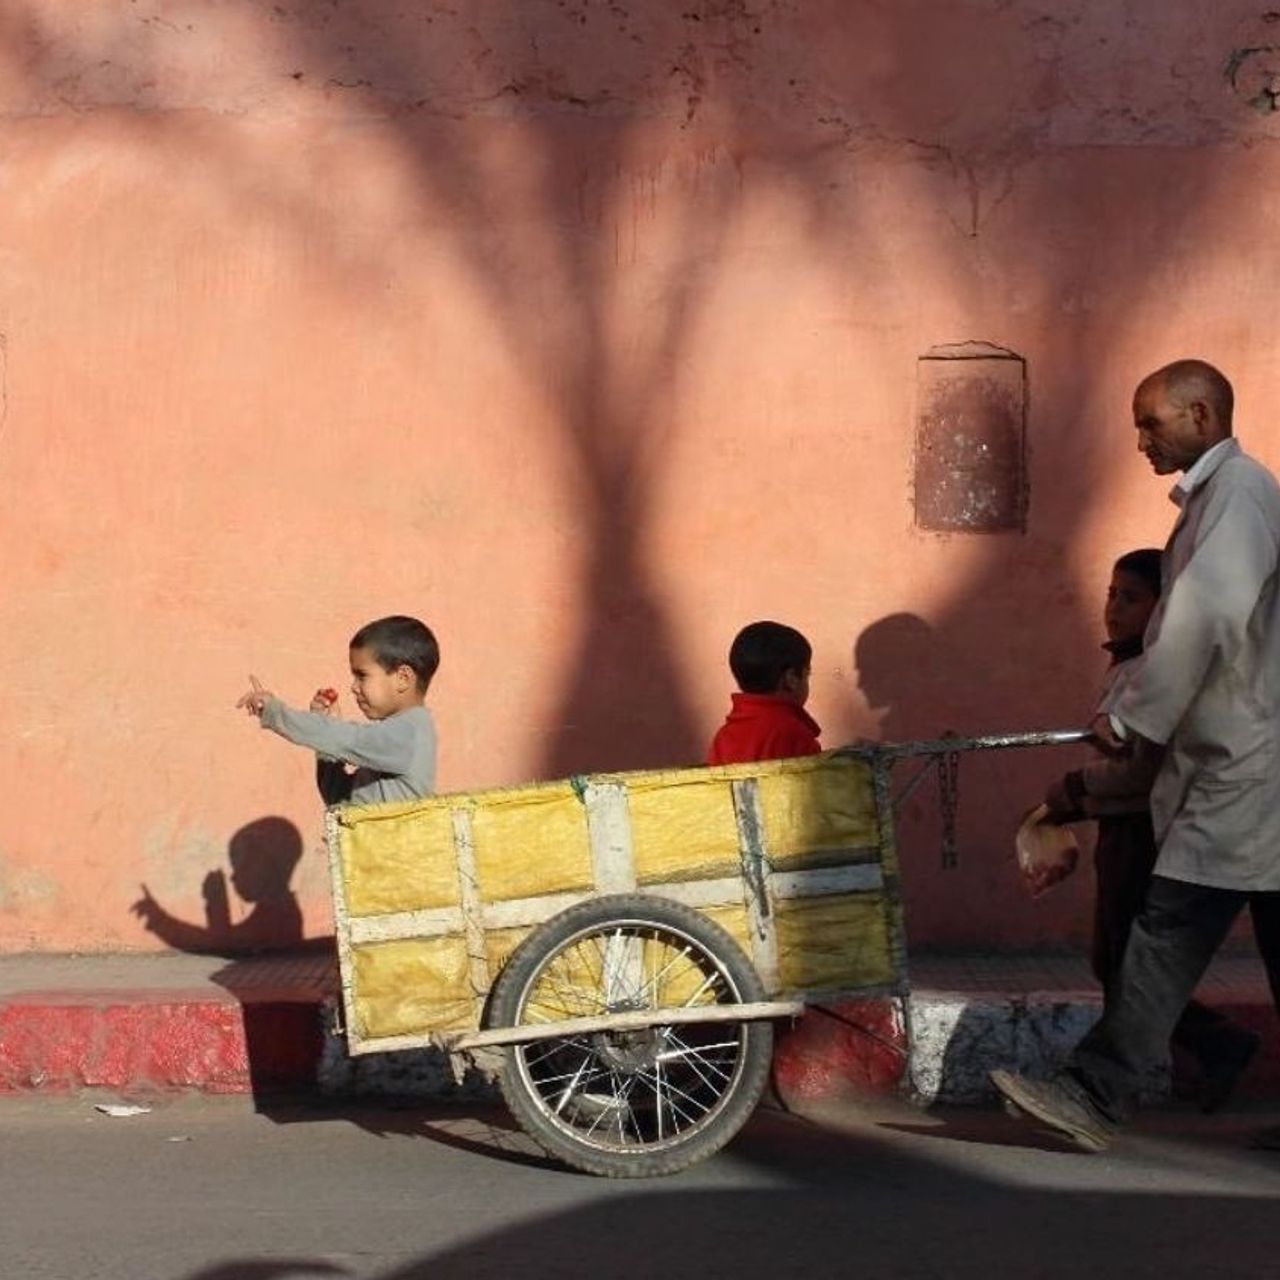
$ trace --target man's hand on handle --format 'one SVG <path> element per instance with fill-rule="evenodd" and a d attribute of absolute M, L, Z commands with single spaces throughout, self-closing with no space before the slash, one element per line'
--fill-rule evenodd
<path fill-rule="evenodd" d="M 1097 715 L 1089 726 L 1089 738 L 1097 748 L 1109 757 L 1118 757 L 1127 754 L 1132 746 L 1117 734 L 1111 718 L 1107 713 Z"/>

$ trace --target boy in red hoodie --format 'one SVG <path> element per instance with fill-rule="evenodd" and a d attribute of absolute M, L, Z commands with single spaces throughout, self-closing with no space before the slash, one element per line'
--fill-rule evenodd
<path fill-rule="evenodd" d="M 706 764 L 721 765 L 809 755 L 822 751 L 818 739 L 820 727 L 803 708 L 808 698 L 812 649 L 805 637 L 794 628 L 772 621 L 757 621 L 743 628 L 734 639 L 729 656 L 729 665 L 740 691 L 732 695 L 732 708 L 710 745 Z"/>

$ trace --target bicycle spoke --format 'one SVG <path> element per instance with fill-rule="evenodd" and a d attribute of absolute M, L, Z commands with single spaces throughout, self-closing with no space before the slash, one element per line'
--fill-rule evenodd
<path fill-rule="evenodd" d="M 551 1007 L 559 1007 L 569 1014 L 593 1014 L 604 1010 L 604 1003 L 598 992 L 583 986 L 571 973 L 564 977 L 559 977 L 549 965 L 539 979 L 532 1002 Z M 573 1001 L 572 1005 L 558 1005 L 541 994 L 545 985 L 554 994 Z M 563 963 L 567 954 L 557 956 L 559 970 L 567 967 Z"/>
<path fill-rule="evenodd" d="M 634 1077 L 619 1089 L 618 1082 L 619 1078 L 616 1071 L 610 1068 L 608 1075 L 612 1085 L 612 1093 L 609 1100 L 609 1105 L 601 1108 L 599 1113 L 586 1132 L 588 1136 L 592 1135 L 607 1115 L 617 1117 L 619 1126 L 619 1139 L 622 1140 L 624 1125 L 621 1114 L 635 1082 Z"/>
<path fill-rule="evenodd" d="M 713 972 L 707 976 L 697 990 L 684 1003 L 684 1007 L 690 1007 L 696 1004 L 700 997 L 719 980 L 719 975 Z"/>
<path fill-rule="evenodd" d="M 538 1077 L 536 1083 L 540 1091 L 546 1092 L 562 1081 L 579 1078 L 590 1059 L 584 1059 L 582 1065 L 574 1071 L 566 1071 L 558 1074 Z M 585 1083 L 589 1083 L 604 1073 L 597 1067 L 592 1070 Z"/>
<path fill-rule="evenodd" d="M 533 1067 L 560 1052 L 571 1048 L 576 1049 L 589 1056 L 594 1056 L 595 1050 L 590 1043 L 579 1038 L 559 1038 L 544 1042 L 537 1057 L 531 1057 L 529 1049 L 519 1046 L 527 1067 Z"/>
<path fill-rule="evenodd" d="M 663 1139 L 663 1106 L 662 1083 L 662 1063 L 655 1063 L 655 1088 L 657 1131 L 657 1139 L 660 1143 Z"/>
<path fill-rule="evenodd" d="M 585 1057 L 562 1092 L 554 1107 L 555 1113 L 560 1114 L 568 1102 L 587 1067 L 589 1060 Z"/>
<path fill-rule="evenodd" d="M 695 1124 L 714 1108 L 703 1104 L 668 1081 L 667 1086 L 668 1105 L 672 1113 L 682 1118 L 690 1125 Z M 678 1095 L 686 1102 L 699 1108 L 701 1115 L 696 1117 L 689 1115 L 678 1106 L 673 1095 Z M 645 1079 L 647 1083 L 651 1083 L 650 1077 L 643 1071 L 638 1073 L 639 1078 Z"/>
<path fill-rule="evenodd" d="M 588 1016 L 604 1011 L 605 1006 L 594 993 L 588 992 L 579 987 L 563 984 L 549 978 L 540 982 L 530 1001 L 531 1005 L 559 1011 L 570 1016 Z M 544 984 L 552 988 L 547 994 L 542 993 Z M 545 1018 L 540 1021 L 555 1021 L 559 1019 Z M 573 999 L 572 1005 L 564 1002 L 568 999 Z M 561 997 L 559 1004 L 554 998 L 557 995 Z"/>
<path fill-rule="evenodd" d="M 677 1050 L 659 1054 L 656 1059 L 656 1063 L 682 1066 L 697 1077 L 709 1089 L 718 1090 L 732 1078 L 732 1071 L 722 1069 L 720 1065 L 688 1051 Z"/>
<path fill-rule="evenodd" d="M 688 959 L 690 948 L 686 946 L 656 975 L 651 986 L 653 994 L 650 998 L 650 1003 L 654 1008 L 653 1002 L 657 992 L 657 985 L 673 966 L 683 960 L 687 962 L 688 967 L 697 967 Z"/>
<path fill-rule="evenodd" d="M 528 1095 L 544 1119 L 570 1143 L 642 1159 L 647 1150 L 677 1146 L 717 1127 L 739 1089 L 748 1060 L 749 1040 L 738 1025 L 660 1025 L 661 1009 L 701 1008 L 751 999 L 751 992 L 742 993 L 736 975 L 693 929 L 615 917 L 567 938 L 526 977 L 516 1022 L 543 1023 L 582 1016 L 603 1016 L 603 1029 L 512 1049 Z M 607 1015 L 638 1009 L 658 1011 L 650 1027 L 612 1029 Z"/>
<path fill-rule="evenodd" d="M 732 1071 L 723 1071 L 717 1062 L 706 1055 L 714 1050 L 740 1050 L 742 1041 L 723 1041 L 716 1044 L 701 1044 L 695 1047 L 685 1042 L 668 1028 L 667 1037 L 669 1043 L 675 1044 L 676 1047 L 658 1054 L 658 1062 L 683 1061 L 690 1070 L 700 1073 L 699 1066 L 703 1066 L 716 1074 L 723 1080 L 731 1079 Z M 733 1066 L 733 1056 L 727 1064 Z M 708 1080 L 708 1086 L 713 1083 Z"/>

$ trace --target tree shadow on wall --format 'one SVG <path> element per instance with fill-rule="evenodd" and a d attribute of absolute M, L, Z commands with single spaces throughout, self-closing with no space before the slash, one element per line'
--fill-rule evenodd
<path fill-rule="evenodd" d="M 971 15 L 958 25 L 939 8 L 826 7 L 822 40 L 784 6 L 707 3 L 602 11 L 581 3 L 487 7 L 479 40 L 488 95 L 450 122 L 442 118 L 463 20 L 435 22 L 428 40 L 402 8 L 369 0 L 340 7 L 322 21 L 291 16 L 286 33 L 306 77 L 359 87 L 351 109 L 379 115 L 413 159 L 423 202 L 448 211 L 445 231 L 492 307 L 496 334 L 554 404 L 579 523 L 576 626 L 539 773 L 544 776 L 694 759 L 703 740 L 682 666 L 666 583 L 682 561 L 654 553 L 655 510 L 677 459 L 715 475 L 713 457 L 682 458 L 675 436 L 691 345 L 729 283 L 733 239 L 761 197 L 787 210 L 813 255 L 862 309 L 892 311 L 900 281 L 882 259 L 890 233 L 880 179 L 890 171 L 903 207 L 930 204 L 954 217 L 956 242 L 926 247 L 920 268 L 964 324 L 994 329 L 974 255 L 996 251 L 982 241 L 987 223 L 1015 192 L 1039 237 L 1059 236 L 1080 205 L 1071 163 L 1025 172 L 1041 155 L 1060 96 L 1052 86 L 1070 27 L 1021 21 L 1018 13 Z M 935 716 L 966 733 L 1061 716 L 1061 683 L 1046 701 L 1044 674 L 1021 648 L 1051 628 L 1059 651 L 1086 651 L 1091 629 L 1063 586 L 1062 553 L 1088 521 L 1102 459 L 1068 437 L 1110 375 L 1095 346 L 1094 318 L 1084 309 L 1054 326 L 1060 348 L 1032 371 L 1039 403 L 1051 407 L 1050 428 L 1036 433 L 1033 460 L 1041 474 L 1073 476 L 1072 499 L 1033 494 L 1034 533 L 965 542 L 964 566 L 937 592 Z M 1160 254 L 1214 199 L 1214 166 L 1198 155 L 1182 201 L 1108 210 L 1134 214 L 1134 235 L 1070 239 L 1044 263 L 1043 296 L 1058 301 L 1103 279 L 1116 300 L 1143 288 Z M 952 104 L 996 95 L 1005 127 L 985 136 L 957 119 Z M 493 112 L 520 137 L 530 170 L 513 179 L 506 152 L 489 146 Z M 1011 602 L 1007 585 L 1044 565 L 1036 598 Z M 768 503 L 774 480 L 764 474 L 755 493 L 719 493 L 725 503 Z M 730 530 L 718 554 L 728 576 L 741 575 Z M 1008 334 L 920 334 L 919 351 L 949 339 Z M 618 309 L 626 296 L 645 298 L 643 322 Z M 885 146 L 899 147 L 902 161 L 877 171 Z M 1015 791 L 1020 766 L 994 766 Z M 976 56 L 956 58 L 953 40 L 964 38 Z M 910 424 L 890 421 L 877 429 L 896 436 Z M 991 57 L 1011 68 L 993 79 Z M 874 71 L 858 51 L 875 48 Z"/>
<path fill-rule="evenodd" d="M 1105 343 L 1167 268 L 1168 247 L 1192 240 L 1199 214 L 1215 211 L 1217 166 L 1202 148 L 1150 147 L 1171 200 L 1147 200 L 1151 172 L 1138 173 L 1150 138 L 1167 139 L 1160 110 L 1131 102 L 1128 63 L 1107 80 L 1091 59 L 1128 56 L 1129 39 L 1093 40 L 1075 16 L 1049 20 L 1027 6 L 864 5 L 691 2 L 638 6 L 520 0 L 448 7 L 354 0 L 338 5 L 217 6 L 197 16 L 184 43 L 244 40 L 233 24 L 263 24 L 251 58 L 221 57 L 218 80 L 177 88 L 173 34 L 122 9 L 83 28 L 57 25 L 47 7 L 14 5 L 3 29 L 43 109 L 84 113 L 128 103 L 113 124 L 214 171 L 269 221 L 327 242 L 308 251 L 329 261 L 355 307 L 374 307 L 398 281 L 397 236 L 364 238 L 319 160 L 323 198 L 281 165 L 255 164 L 234 123 L 255 111 L 340 120 L 391 144 L 405 161 L 403 232 L 441 244 L 487 304 L 493 335 L 544 399 L 572 513 L 570 631 L 537 772 L 543 776 L 695 759 L 706 736 L 690 697 L 669 590 L 691 549 L 662 549 L 655 514 L 677 463 L 718 479 L 716 456 L 682 457 L 676 437 L 694 338 L 731 303 L 723 292 L 779 252 L 772 228 L 787 225 L 831 284 L 835 325 L 855 327 L 880 314 L 889 334 L 920 325 L 920 309 L 904 305 L 897 223 L 922 207 L 938 211 L 932 231 L 908 247 L 958 333 L 921 332 L 915 349 L 970 336 L 1017 343 L 1012 314 L 1051 316 L 1056 349 L 1030 371 L 1043 420 L 1030 436 L 1037 474 L 1072 482 L 1032 493 L 1029 533 L 972 541 L 936 594 L 936 720 L 968 733 L 1060 718 L 1069 704 L 1061 673 L 1036 670 L 1035 638 L 1054 634 L 1059 652 L 1086 652 L 1091 631 L 1076 601 L 1063 598 L 1063 554 L 1091 521 L 1107 451 L 1072 435 L 1116 388 Z M 726 521 L 712 587 L 724 596 L 751 569 L 735 556 L 738 531 Z M 862 348 L 868 382 L 904 378 L 898 338 Z M 784 494 L 770 469 L 749 493 L 715 492 L 707 500 L 765 509 Z M 223 93 L 209 110 L 220 123 L 193 153 L 187 131 L 192 101 Z M 883 555 L 900 526 L 863 529 L 849 560 Z M 985 800 L 1026 786 L 1024 767 L 995 763 Z M 875 442 L 911 430 L 906 420 L 872 423 L 860 470 L 874 470 Z M 1181 100 L 1185 75 L 1205 75 L 1199 45 L 1165 77 Z M 1066 93 L 1076 62 L 1116 96 Z M 899 693 L 898 716 L 923 721 L 929 709 L 917 695 Z M 850 472 L 833 466 L 831 491 L 807 501 L 843 500 Z M 1042 570 L 1027 600 L 1011 603 L 1007 585 Z M 993 268 L 1004 269 L 1008 297 L 988 303 Z M 1031 279 L 1020 279 L 1016 261 L 1038 249 Z M 867 432 L 854 406 L 837 430 Z M 779 437 L 809 429 L 780 413 Z M 1083 162 L 1100 166 L 1098 183 L 1080 181 Z M 750 251 L 730 257 L 745 227 Z M 965 934 L 958 916 L 939 940 Z M 226 70 L 251 64 L 251 84 Z"/>

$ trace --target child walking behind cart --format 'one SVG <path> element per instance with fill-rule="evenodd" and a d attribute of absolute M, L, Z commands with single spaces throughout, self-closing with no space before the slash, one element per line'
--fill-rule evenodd
<path fill-rule="evenodd" d="M 1095 854 L 1096 891 L 1091 966 L 1105 993 L 1118 974 L 1132 924 L 1142 909 L 1158 853 L 1149 806 L 1149 792 L 1160 763 L 1161 748 L 1140 738 L 1125 757 L 1104 759 L 1066 774 L 1051 786 L 1045 798 L 1051 821 L 1066 823 L 1092 818 L 1098 820 Z M 1111 663 L 1098 714 L 1108 713 L 1142 651 L 1145 629 L 1161 593 L 1161 551 L 1143 548 L 1121 556 L 1114 565 L 1104 616 Z M 1199 1102 L 1205 1112 L 1216 1110 L 1226 1101 L 1259 1045 L 1258 1037 L 1193 999 L 1174 1028 L 1173 1043 L 1193 1055 L 1202 1070 Z"/>

